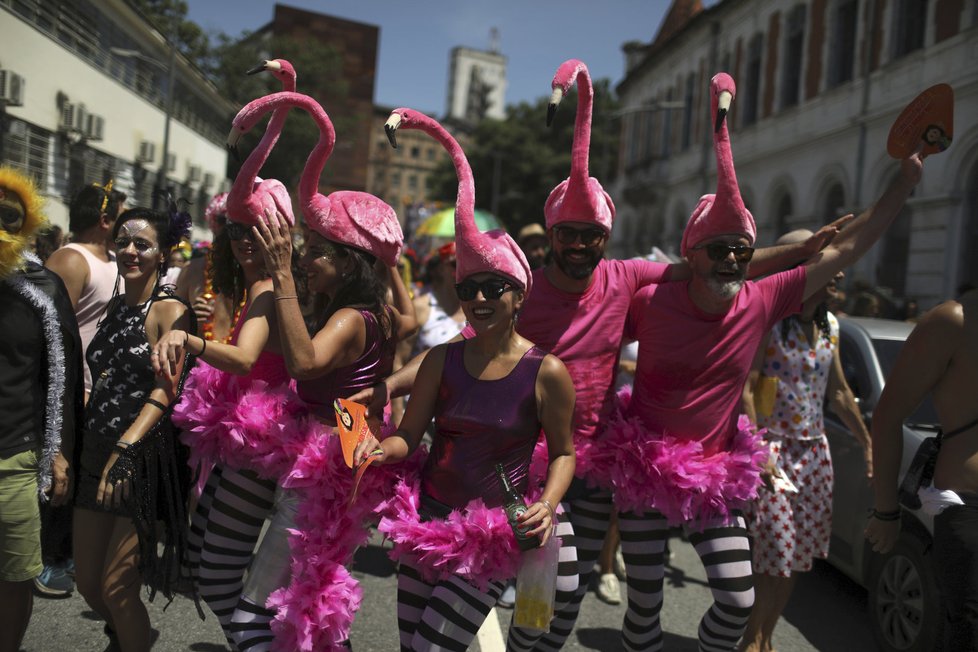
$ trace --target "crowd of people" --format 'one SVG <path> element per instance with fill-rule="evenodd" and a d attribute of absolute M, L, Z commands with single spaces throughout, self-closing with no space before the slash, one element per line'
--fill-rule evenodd
<path fill-rule="evenodd" d="M 284 76 L 286 91 L 255 100 L 234 121 L 242 131 L 262 113 L 297 107 L 312 114 L 322 133 L 297 192 L 303 232 L 276 187 L 246 164 L 229 194 L 215 196 L 204 213 L 214 238 L 206 255 L 185 260 L 189 217 L 172 199 L 163 211 L 134 206 L 110 183 L 81 188 L 70 206 L 71 243 L 52 251 L 44 267 L 28 246 L 45 221 L 37 191 L 21 173 L 0 167 L 0 416 L 0 651 L 17 650 L 30 619 L 33 587 L 66 594 L 73 585 L 105 623 L 108 650 L 147 651 L 153 642 L 142 590 L 189 593 L 216 617 L 232 650 L 345 650 L 363 592 L 348 568 L 374 526 L 391 541 L 398 566 L 397 617 L 401 650 L 466 650 L 494 604 L 506 604 L 523 555 L 518 541 L 560 538 L 552 619 L 544 629 L 509 625 L 508 650 L 557 650 L 568 641 L 598 561 L 604 600 L 621 601 L 612 568 L 619 537 L 628 600 L 620 636 L 626 650 L 662 650 L 663 581 L 669 534 L 681 529 L 705 567 L 713 602 L 699 624 L 699 649 L 766 651 L 798 576 L 828 554 L 833 476 L 821 409 L 826 401 L 862 443 L 878 500 L 867 527 L 868 541 L 883 553 L 893 545 L 899 523 L 896 494 L 900 422 L 926 392 L 933 391 L 944 424 L 955 426 L 937 460 L 934 485 L 954 492 L 934 531 L 949 599 L 947 634 L 958 650 L 978 645 L 973 513 L 978 501 L 971 392 L 978 383 L 974 292 L 925 314 L 903 352 L 868 432 L 841 370 L 835 315 L 842 273 L 880 238 L 923 176 L 920 152 L 902 161 L 899 176 L 872 207 L 811 232 L 791 232 L 770 248 L 756 247 L 756 226 L 740 195 L 725 117 L 737 92 L 729 74 L 711 80 L 711 121 L 718 176 L 716 192 L 702 197 L 688 219 L 678 263 L 606 259 L 616 207 L 587 167 L 593 90 L 585 64 L 569 59 L 555 74 L 552 110 L 576 84 L 578 104 L 570 176 L 551 191 L 540 223 L 510 235 L 475 227 L 473 175 L 460 145 L 436 120 L 409 108 L 394 109 L 385 128 L 394 147 L 398 129 L 422 130 L 449 151 L 458 176 L 454 237 L 417 262 L 423 285 L 403 273 L 404 238 L 392 207 L 360 191 L 318 194 L 318 176 L 337 136 L 316 101 L 294 92 L 294 70 L 278 59 L 260 68 Z M 365 431 L 352 449 L 336 431 L 341 398 L 365 405 Z M 527 499 L 518 518 L 502 509 L 512 488 Z M 630 373 L 630 384 L 617 383 L 620 368 Z"/>

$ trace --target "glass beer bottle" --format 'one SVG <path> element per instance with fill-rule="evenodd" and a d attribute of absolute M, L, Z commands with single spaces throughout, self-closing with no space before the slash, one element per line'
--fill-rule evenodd
<path fill-rule="evenodd" d="M 503 508 L 505 509 L 509 523 L 512 528 L 520 550 L 528 550 L 538 547 L 539 543 L 537 537 L 528 535 L 525 531 L 525 526 L 521 525 L 518 519 L 528 508 L 522 496 L 512 485 L 501 464 L 496 464 L 495 469 L 504 494 Z"/>

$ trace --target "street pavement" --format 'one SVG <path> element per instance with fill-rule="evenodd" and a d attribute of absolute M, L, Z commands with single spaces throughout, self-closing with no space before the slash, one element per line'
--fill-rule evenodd
<path fill-rule="evenodd" d="M 875 648 L 868 624 L 866 591 L 822 562 L 800 579 L 793 599 L 776 630 L 774 644 L 779 652 L 871 650 Z M 375 534 L 370 544 L 358 551 L 353 572 L 364 587 L 364 600 L 350 637 L 356 651 L 381 652 L 398 650 L 396 618 L 396 569 L 386 556 L 387 548 Z M 673 557 L 666 571 L 665 599 L 662 614 L 666 651 L 695 652 L 698 621 L 712 601 L 701 564 L 691 546 L 678 538 L 671 539 Z M 102 624 L 77 593 L 66 599 L 35 599 L 34 615 L 22 648 L 24 652 L 102 652 L 107 641 L 102 634 Z M 219 652 L 226 649 L 221 631 L 211 613 L 204 622 L 198 618 L 192 601 L 180 596 L 164 610 L 165 600 L 160 595 L 149 608 L 152 625 L 159 632 L 154 651 Z M 598 600 L 592 590 L 585 599 L 578 624 L 564 649 L 570 652 L 590 650 L 609 651 L 620 650 L 619 631 L 626 606 L 610 606 Z M 471 649 L 486 652 L 501 652 L 511 611 L 496 608 Z"/>

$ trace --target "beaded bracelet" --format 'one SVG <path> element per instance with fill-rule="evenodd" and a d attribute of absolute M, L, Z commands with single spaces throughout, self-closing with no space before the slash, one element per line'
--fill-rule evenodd
<path fill-rule="evenodd" d="M 551 519 L 554 524 L 556 520 L 555 509 L 548 500 L 544 499 L 539 501 L 547 507 L 550 513 Z"/>
<path fill-rule="evenodd" d="M 888 512 L 883 512 L 879 511 L 874 508 L 871 513 L 871 517 L 884 522 L 891 522 L 900 520 L 901 516 L 901 512 L 899 509 Z"/>

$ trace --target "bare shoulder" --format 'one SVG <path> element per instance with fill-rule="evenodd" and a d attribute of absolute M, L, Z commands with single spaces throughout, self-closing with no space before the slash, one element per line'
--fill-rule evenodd
<path fill-rule="evenodd" d="M 170 324 L 178 320 L 186 314 L 188 310 L 187 306 L 182 302 L 176 299 L 170 298 L 162 298 L 153 302 L 149 313 L 148 318 L 153 319 L 161 324 Z"/>
<path fill-rule="evenodd" d="M 547 353 L 543 359 L 538 374 L 538 380 L 546 387 L 555 388 L 574 387 L 569 373 L 564 364 L 557 356 Z"/>
<path fill-rule="evenodd" d="M 50 255 L 45 262 L 45 266 L 54 271 L 63 277 L 65 273 L 72 274 L 76 274 L 83 271 L 87 273 L 88 265 L 83 254 L 76 249 L 71 247 L 61 247 Z"/>

